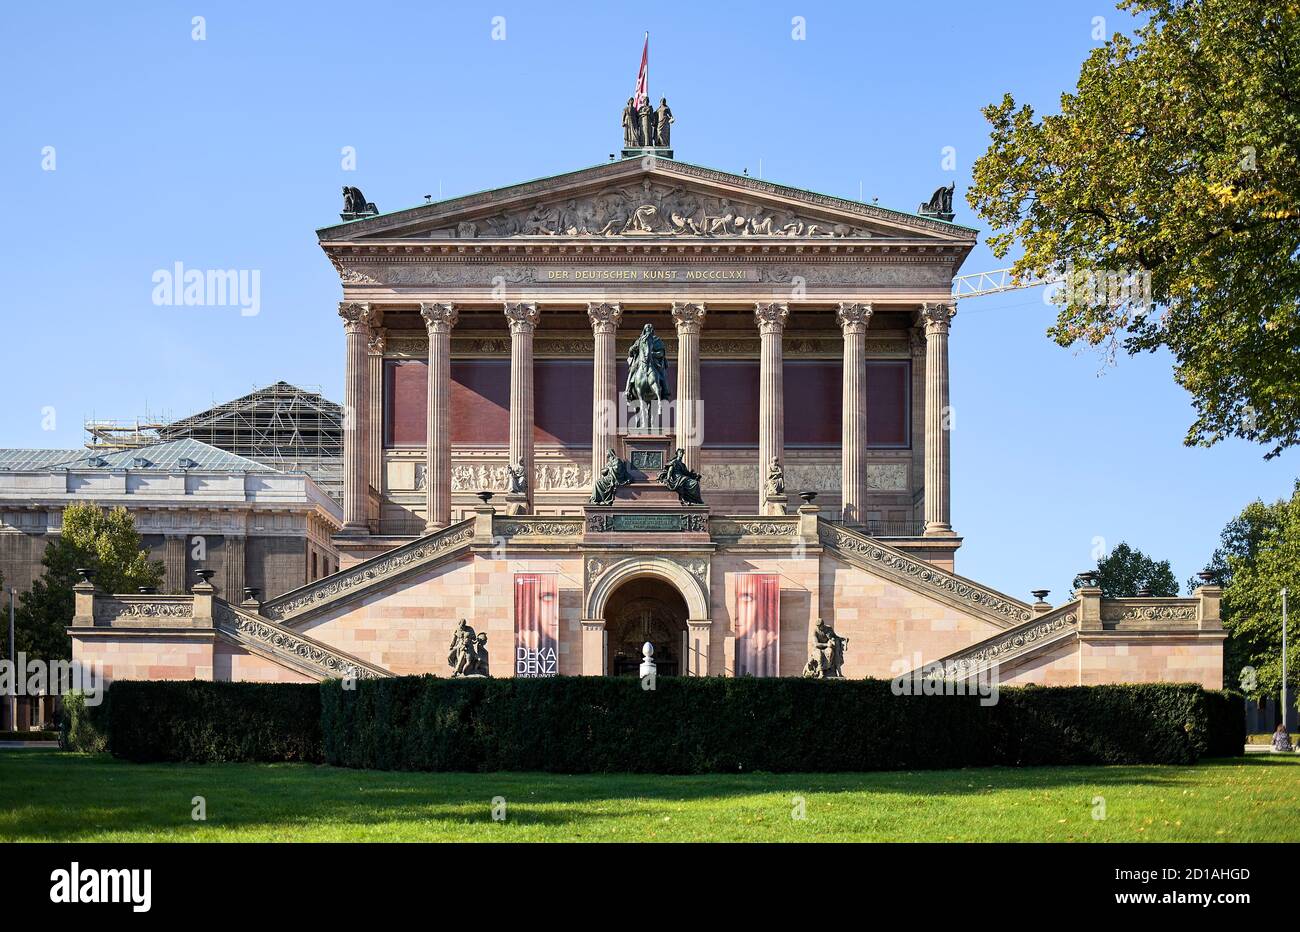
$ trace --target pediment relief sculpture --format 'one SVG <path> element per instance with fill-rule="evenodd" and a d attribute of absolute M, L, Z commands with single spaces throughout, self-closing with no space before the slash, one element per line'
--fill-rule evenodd
<path fill-rule="evenodd" d="M 667 187 L 645 179 L 641 184 L 608 189 L 586 197 L 570 197 L 505 212 L 479 220 L 464 220 L 453 227 L 432 231 L 433 237 L 498 238 L 521 236 L 644 236 L 651 237 L 674 236 L 870 237 L 875 234 L 865 227 L 798 215 L 755 202 L 741 201 L 694 191 L 683 186 Z"/>

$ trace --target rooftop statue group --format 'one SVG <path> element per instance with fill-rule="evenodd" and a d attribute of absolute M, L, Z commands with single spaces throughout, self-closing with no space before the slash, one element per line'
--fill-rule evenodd
<path fill-rule="evenodd" d="M 670 148 L 671 125 L 675 120 L 665 98 L 661 98 L 661 103 L 657 109 L 651 106 L 648 98 L 643 98 L 638 108 L 634 98 L 629 98 L 622 115 L 622 120 L 624 135 L 624 149 L 643 148 Z"/>

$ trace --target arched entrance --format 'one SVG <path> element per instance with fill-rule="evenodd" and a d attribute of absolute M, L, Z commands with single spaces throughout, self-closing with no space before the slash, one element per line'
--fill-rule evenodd
<path fill-rule="evenodd" d="M 606 669 L 610 675 L 637 675 L 642 658 L 642 645 L 648 641 L 654 646 L 654 658 L 659 676 L 676 676 L 684 672 L 688 610 L 686 600 L 672 584 L 654 577 L 642 577 L 627 581 L 609 595 L 604 613 L 607 651 Z"/>

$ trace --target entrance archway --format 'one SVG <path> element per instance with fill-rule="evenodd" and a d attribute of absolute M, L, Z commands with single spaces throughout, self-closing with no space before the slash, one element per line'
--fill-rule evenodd
<path fill-rule="evenodd" d="M 673 585 L 658 578 L 644 577 L 630 580 L 619 586 L 608 598 L 604 614 L 607 652 L 606 669 L 611 676 L 637 675 L 642 658 L 642 645 L 648 641 L 654 646 L 654 658 L 659 676 L 677 676 L 685 671 L 688 607 L 685 599 Z"/>

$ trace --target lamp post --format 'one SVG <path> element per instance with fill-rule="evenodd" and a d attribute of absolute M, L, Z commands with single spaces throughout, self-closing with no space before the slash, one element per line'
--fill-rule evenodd
<path fill-rule="evenodd" d="M 1286 729 L 1287 721 L 1287 591 L 1285 585 L 1282 589 L 1282 727 Z"/>
<path fill-rule="evenodd" d="M 12 585 L 9 589 L 9 658 L 14 667 L 15 685 L 18 674 L 15 649 L 15 606 L 16 590 Z M 17 692 L 16 684 L 14 690 L 10 697 L 10 730 L 17 731 Z"/>

